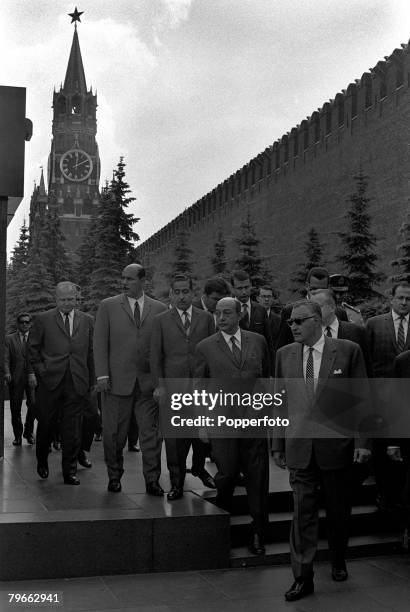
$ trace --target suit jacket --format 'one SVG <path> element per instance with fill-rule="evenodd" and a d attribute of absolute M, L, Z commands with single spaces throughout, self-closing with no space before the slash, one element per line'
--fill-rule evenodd
<path fill-rule="evenodd" d="M 265 378 L 269 377 L 270 369 L 269 352 L 265 338 L 259 334 L 241 329 L 241 362 L 239 366 L 234 359 L 233 354 L 220 331 L 199 343 L 196 348 L 195 355 L 196 360 L 195 377 L 199 378 L 230 379 L 239 379 L 250 379 Z"/>
<path fill-rule="evenodd" d="M 11 384 L 15 386 L 23 385 L 27 382 L 28 354 L 27 347 L 24 347 L 20 338 L 20 333 L 17 331 L 11 334 L 5 336 L 5 365 L 4 367 L 6 375 L 12 375 Z"/>
<path fill-rule="evenodd" d="M 369 318 L 366 325 L 366 333 L 368 346 L 372 363 L 373 374 L 375 377 L 390 378 L 394 377 L 394 360 L 399 353 L 391 311 L 388 313 Z M 406 339 L 405 350 L 410 350 L 410 330 L 409 328 Z"/>
<path fill-rule="evenodd" d="M 55 389 L 62 380 L 69 366 L 74 386 L 79 395 L 85 395 L 95 381 L 92 338 L 93 334 L 93 320 L 91 316 L 78 310 L 74 310 L 73 328 L 71 337 L 66 331 L 61 314 L 58 309 L 54 308 L 36 316 L 28 340 L 29 370 L 34 372 L 49 391 Z"/>
<path fill-rule="evenodd" d="M 152 334 L 150 355 L 151 369 L 157 386 L 159 378 L 192 378 L 194 371 L 194 355 L 196 344 L 214 333 L 214 323 L 213 318 L 208 312 L 192 307 L 192 315 L 190 325 L 189 335 L 187 335 L 178 312 L 174 307 L 155 317 Z"/>
<path fill-rule="evenodd" d="M 360 347 L 362 351 L 365 362 L 368 377 L 372 376 L 371 360 L 368 347 L 366 333 L 364 327 L 353 323 L 339 320 L 338 334 L 337 339 L 346 339 L 357 343 Z"/>
<path fill-rule="evenodd" d="M 192 306 L 201 310 L 205 310 L 203 304 L 201 300 L 201 298 L 195 298 L 192 303 Z M 214 323 L 213 333 L 215 333 L 217 330 L 216 321 L 213 313 L 206 311 L 207 312 L 211 315 Z"/>
<path fill-rule="evenodd" d="M 394 394 L 396 402 L 396 408 L 399 412 L 398 415 L 403 425 L 400 429 L 408 434 L 410 430 L 410 418 L 408 410 L 408 401 L 410 390 L 410 350 L 402 353 L 395 358 L 393 371 L 394 377 L 398 379 Z M 410 466 L 410 437 L 404 438 L 389 438 L 386 443 L 389 446 L 399 446 L 404 460 Z M 399 428 L 395 423 L 395 429 Z"/>
<path fill-rule="evenodd" d="M 292 469 L 303 469 L 308 467 L 313 453 L 320 469 L 339 469 L 352 464 L 355 439 L 361 448 L 366 442 L 352 437 L 325 437 L 326 431 L 330 433 L 351 431 L 355 426 L 359 427 L 368 410 L 368 391 L 365 365 L 361 350 L 357 344 L 347 340 L 339 340 L 326 337 L 317 386 L 312 405 L 308 401 L 303 371 L 303 344 L 293 343 L 280 349 L 277 354 L 276 372 L 278 393 L 284 391 L 284 414 L 289 418 L 292 432 L 286 439 L 274 437 L 272 449 L 282 451 L 286 448 L 286 458 L 288 467 Z M 353 383 L 357 378 L 357 389 Z"/>
<path fill-rule="evenodd" d="M 97 312 L 94 336 L 94 352 L 97 377 L 109 376 L 111 388 L 110 392 L 115 395 L 125 396 L 133 393 L 137 380 L 142 393 L 148 393 L 152 392 L 154 385 L 149 366 L 149 349 L 154 317 L 167 309 L 166 305 L 145 295 L 143 309 L 140 319 L 140 328 L 137 327 L 126 294 L 121 294 L 103 300 Z"/>

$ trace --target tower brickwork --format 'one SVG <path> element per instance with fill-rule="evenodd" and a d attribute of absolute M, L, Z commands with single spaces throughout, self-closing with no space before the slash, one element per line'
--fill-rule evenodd
<path fill-rule="evenodd" d="M 45 206 L 57 206 L 62 231 L 65 237 L 65 248 L 70 258 L 74 258 L 86 234 L 99 202 L 100 158 L 96 139 L 97 127 L 96 111 L 97 107 L 97 95 L 87 88 L 76 23 L 64 83 L 58 91 L 54 90 L 52 106 L 53 112 L 51 149 L 48 160 L 47 178 L 48 194 L 45 192 L 43 176 L 40 183 L 40 187 L 36 187 L 32 197 L 30 211 L 30 221 L 31 225 L 44 214 Z M 36 230 L 31 226 L 31 234 Z"/>
<path fill-rule="evenodd" d="M 410 159 L 410 45 L 403 45 L 389 56 L 288 132 L 139 246 L 138 255 L 143 262 L 148 258 L 155 271 L 154 286 L 159 293 L 166 285 L 166 273 L 172 259 L 176 236 L 181 226 L 186 227 L 190 235 L 189 247 L 193 250 L 194 272 L 200 282 L 213 273 L 210 262 L 217 231 L 222 228 L 226 242 L 226 256 L 229 270 L 238 253 L 234 238 L 238 236 L 240 224 L 249 210 L 261 243 L 261 253 L 268 267 L 277 276 L 283 299 L 288 297 L 289 280 L 301 258 L 308 231 L 312 226 L 316 228 L 325 247 L 324 260 L 332 273 L 341 271 L 334 260 L 341 247 L 336 233 L 345 229 L 345 213 L 349 206 L 348 199 L 355 186 L 353 178 L 362 164 L 363 174 L 369 177 L 368 195 L 371 199 L 372 230 L 377 236 L 380 269 L 391 276 L 390 263 L 395 254 L 398 228 L 405 214 L 409 197 Z"/>

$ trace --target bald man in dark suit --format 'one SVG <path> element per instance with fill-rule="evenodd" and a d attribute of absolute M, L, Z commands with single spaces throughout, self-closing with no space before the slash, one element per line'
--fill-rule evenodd
<path fill-rule="evenodd" d="M 195 374 L 197 379 L 221 379 L 225 391 L 236 392 L 243 388 L 252 390 L 256 381 L 261 378 L 267 378 L 270 374 L 269 352 L 265 338 L 261 335 L 240 328 L 241 308 L 240 302 L 232 298 L 224 298 L 217 303 L 216 312 L 219 332 L 199 343 L 196 349 L 196 367 Z M 268 520 L 268 495 L 269 473 L 267 437 L 266 433 L 259 438 L 212 438 L 212 446 L 213 454 L 218 471 L 215 477 L 215 483 L 218 490 L 217 503 L 227 511 L 231 510 L 233 494 L 240 470 L 244 474 L 250 512 L 253 520 L 253 536 L 249 548 L 253 554 L 261 555 L 265 553 L 264 543 Z"/>

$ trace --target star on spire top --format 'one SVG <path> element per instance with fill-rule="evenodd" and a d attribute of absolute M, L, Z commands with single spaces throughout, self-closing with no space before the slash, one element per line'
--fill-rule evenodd
<path fill-rule="evenodd" d="M 81 18 L 80 18 L 83 13 L 84 12 L 79 12 L 77 9 L 77 7 L 75 7 L 74 12 L 69 14 L 68 15 L 72 18 L 71 23 L 76 22 L 81 22 Z"/>

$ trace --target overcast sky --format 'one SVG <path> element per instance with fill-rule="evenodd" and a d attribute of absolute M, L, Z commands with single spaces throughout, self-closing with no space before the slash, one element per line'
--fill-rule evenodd
<path fill-rule="evenodd" d="M 328 100 L 410 37 L 410 0 L 108 0 L 77 0 L 78 11 L 84 11 L 78 29 L 87 82 L 98 95 L 98 140 L 102 168 L 101 179 L 110 178 L 120 156 L 125 156 L 127 179 L 136 200 L 131 211 L 142 219 L 134 226 L 143 241 Z M 75 3 L 62 0 L 0 0 L 0 37 L 1 43 L 0 84 L 27 87 L 27 115 L 34 123 L 34 136 L 26 146 L 26 170 L 25 197 L 9 227 L 8 250 L 12 250 L 24 217 L 28 218 L 30 195 L 50 152 L 53 89 L 64 80 L 73 33 L 67 13 L 73 12 Z"/>

